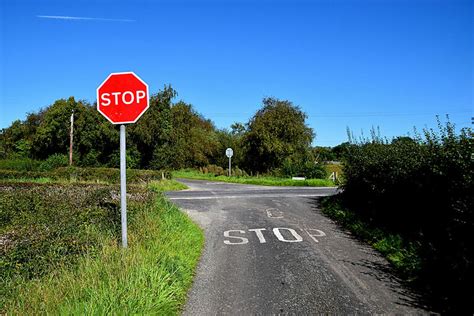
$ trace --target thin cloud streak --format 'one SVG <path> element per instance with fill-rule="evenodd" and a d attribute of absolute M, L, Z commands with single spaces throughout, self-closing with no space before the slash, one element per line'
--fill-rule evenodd
<path fill-rule="evenodd" d="M 118 22 L 135 22 L 135 20 L 129 19 L 111 19 L 105 18 L 85 17 L 63 16 L 42 15 L 41 15 L 37 15 L 38 18 L 52 19 L 67 20 L 79 20 L 98 21 Z"/>

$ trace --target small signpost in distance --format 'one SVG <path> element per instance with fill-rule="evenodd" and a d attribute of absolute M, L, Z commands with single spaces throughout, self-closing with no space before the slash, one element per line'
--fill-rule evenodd
<path fill-rule="evenodd" d="M 126 249 L 128 244 L 127 237 L 127 223 L 126 200 L 126 151 L 125 124 L 131 124 L 137 121 L 149 107 L 149 98 L 148 85 L 135 74 L 132 72 L 123 72 L 119 73 L 112 73 L 106 79 L 97 89 L 97 110 L 113 124 L 120 124 L 120 169 L 121 199 L 121 216 L 122 238 L 122 247 Z"/>
<path fill-rule="evenodd" d="M 232 148 L 227 148 L 226 151 L 226 155 L 229 159 L 229 168 L 228 172 L 229 174 L 229 178 L 231 175 L 231 157 L 233 156 L 233 152 Z"/>

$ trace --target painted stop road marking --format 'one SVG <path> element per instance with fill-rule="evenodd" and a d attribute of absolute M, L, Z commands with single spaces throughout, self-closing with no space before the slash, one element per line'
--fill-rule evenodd
<path fill-rule="evenodd" d="M 276 228 L 270 229 L 271 233 L 265 228 L 260 228 L 248 229 L 248 232 L 255 235 L 260 243 L 266 243 L 268 238 L 276 237 L 277 241 L 288 243 L 297 243 L 303 241 L 303 236 L 312 240 L 317 243 L 319 242 L 318 238 L 326 236 L 326 235 L 322 230 L 316 229 L 300 229 L 303 233 L 299 233 L 293 228 L 278 227 Z M 249 239 L 244 236 L 248 236 L 245 230 L 236 229 L 238 230 L 228 230 L 223 232 L 224 238 L 224 244 L 229 245 L 234 245 L 249 244 Z"/>

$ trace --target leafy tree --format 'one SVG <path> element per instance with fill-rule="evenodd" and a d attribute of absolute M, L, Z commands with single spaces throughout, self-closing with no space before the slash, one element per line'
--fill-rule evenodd
<path fill-rule="evenodd" d="M 231 127 L 231 134 L 237 136 L 242 136 L 246 132 L 246 128 L 245 125 L 239 122 L 234 122 L 236 123 L 231 124 L 230 129 Z"/>
<path fill-rule="evenodd" d="M 212 163 L 216 165 L 224 168 L 228 168 L 228 158 L 225 154 L 226 148 L 232 148 L 233 150 L 232 165 L 236 167 L 240 166 L 243 162 L 244 158 L 244 150 L 242 144 L 242 140 L 243 134 L 242 130 L 238 132 L 231 125 L 232 130 L 230 131 L 226 129 L 218 130 L 216 134 L 218 142 L 218 146 L 217 150 L 215 154 L 212 158 Z"/>
<path fill-rule="evenodd" d="M 332 151 L 334 155 L 335 160 L 339 161 L 343 160 L 345 156 L 349 153 L 349 151 L 353 145 L 349 142 L 344 142 L 332 148 Z"/>
<path fill-rule="evenodd" d="M 312 149 L 312 152 L 314 156 L 316 161 L 320 162 L 336 160 L 336 156 L 331 147 L 323 147 L 317 146 Z"/>
<path fill-rule="evenodd" d="M 33 141 L 32 152 L 34 158 L 44 159 L 53 154 L 66 154 L 69 146 L 69 135 L 70 117 L 73 110 L 78 106 L 73 96 L 67 100 L 63 99 L 58 100 L 44 112 L 44 116 L 36 131 Z"/>
<path fill-rule="evenodd" d="M 20 120 L 15 120 L 9 128 L 3 129 L 1 135 L 2 143 L 2 154 L 3 158 L 16 156 L 22 157 L 29 154 L 29 150 L 31 149 L 31 143 L 26 140 L 25 130 L 24 126 Z"/>
<path fill-rule="evenodd" d="M 209 158 L 213 155 L 217 148 L 217 139 L 215 133 L 215 128 L 212 122 L 204 118 L 193 109 L 191 105 L 185 103 L 180 101 L 171 108 L 172 118 L 172 124 L 173 128 L 171 134 L 171 143 L 173 147 L 175 159 L 171 167 L 178 168 L 182 168 L 188 166 L 196 167 L 209 165 Z"/>
<path fill-rule="evenodd" d="M 150 168 L 159 169 L 167 167 L 171 162 L 170 157 L 172 150 L 169 145 L 172 128 L 171 111 L 172 103 L 172 99 L 176 97 L 177 93 L 172 87 L 168 85 L 161 91 L 155 94 L 150 97 L 150 107 L 143 115 L 137 123 L 129 126 L 127 129 L 130 141 L 136 145 L 137 150 L 141 155 L 141 160 L 140 167 L 145 168 Z"/>
<path fill-rule="evenodd" d="M 307 117 L 305 113 L 297 106 L 295 106 L 289 101 L 272 98 L 265 98 L 263 101 L 263 106 L 250 120 L 247 126 L 247 131 L 243 138 L 243 143 L 246 150 L 245 164 L 248 169 L 257 172 L 267 172 L 282 166 L 285 159 L 307 156 L 314 134 L 312 129 L 306 125 L 305 121 Z"/>

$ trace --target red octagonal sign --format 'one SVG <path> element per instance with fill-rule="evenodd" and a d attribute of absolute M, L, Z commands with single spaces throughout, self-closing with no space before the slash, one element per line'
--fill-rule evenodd
<path fill-rule="evenodd" d="M 97 89 L 97 110 L 109 120 L 112 124 L 120 124 L 135 123 L 140 117 L 149 107 L 149 100 L 148 85 L 135 74 L 132 72 L 123 72 L 121 73 L 112 73 L 107 78 Z"/>

